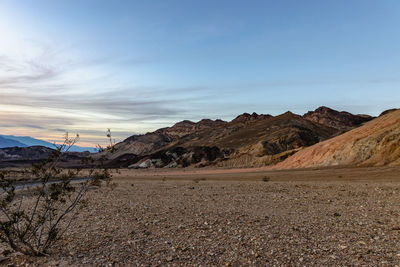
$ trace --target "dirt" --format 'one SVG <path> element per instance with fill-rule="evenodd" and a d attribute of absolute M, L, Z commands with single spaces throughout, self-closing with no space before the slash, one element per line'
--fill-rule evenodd
<path fill-rule="evenodd" d="M 91 189 L 88 195 L 90 202 L 82 211 L 71 229 L 55 247 L 49 251 L 49 256 L 36 258 L 13 254 L 1 259 L 5 265 L 9 264 L 35 266 L 41 265 L 56 266 L 86 265 L 147 266 L 211 265 L 224 266 L 325 266 L 339 265 L 394 266 L 400 264 L 400 168 L 349 168 L 309 169 L 286 171 L 272 171 L 263 169 L 215 170 L 200 170 L 144 171 L 124 170 L 114 178 L 117 185 L 113 190 L 107 187 Z"/>

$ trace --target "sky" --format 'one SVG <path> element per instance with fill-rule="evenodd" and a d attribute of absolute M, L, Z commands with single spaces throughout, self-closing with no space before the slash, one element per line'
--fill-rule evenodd
<path fill-rule="evenodd" d="M 49 141 L 59 141 L 65 132 L 81 134 L 81 145 L 91 146 L 105 142 L 105 132 L 109 127 L 117 141 L 137 133 L 145 133 L 185 119 L 196 121 L 205 118 L 230 120 L 245 111 L 276 115 L 288 111 L 301 114 L 323 105 L 339 110 L 374 115 L 390 108 L 399 107 L 400 91 L 400 0 L 339 0 L 331 1 L 309 0 L 241 0 L 150 0 L 146 1 L 58 0 L 0 0 L 0 134 L 27 135 Z"/>

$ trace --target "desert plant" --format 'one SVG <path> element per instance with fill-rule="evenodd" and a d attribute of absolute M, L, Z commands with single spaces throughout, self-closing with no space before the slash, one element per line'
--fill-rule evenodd
<path fill-rule="evenodd" d="M 114 146 L 109 129 L 107 133 L 110 144 L 107 148 L 101 150 L 100 157 L 96 159 L 90 158 L 83 158 L 81 167 L 74 169 L 63 169 L 58 166 L 63 157 L 78 140 L 79 136 L 70 139 L 66 133 L 64 143 L 56 148 L 54 152 L 47 160 L 33 166 L 24 172 L 37 182 L 35 186 L 28 188 L 29 184 L 19 184 L 18 187 L 10 173 L 0 171 L 0 241 L 7 244 L 13 250 L 24 254 L 37 256 L 45 255 L 50 247 L 57 241 L 61 239 L 64 233 L 71 227 L 71 223 L 79 211 L 78 206 L 83 203 L 84 197 L 90 185 L 99 185 L 104 181 L 109 182 L 112 177 L 111 173 L 105 166 L 108 153 L 114 152 Z"/>

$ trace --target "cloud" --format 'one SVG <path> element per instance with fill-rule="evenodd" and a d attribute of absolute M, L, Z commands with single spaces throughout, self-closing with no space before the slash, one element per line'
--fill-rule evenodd
<path fill-rule="evenodd" d="M 36 62 L 28 61 L 24 62 L 22 65 L 18 65 L 14 64 L 7 59 L 3 57 L 1 60 L 0 69 L 3 73 L 0 77 L 0 86 L 15 85 L 15 84 L 36 82 L 45 80 L 45 81 L 55 77 L 56 73 L 53 69 L 40 64 Z"/>
<path fill-rule="evenodd" d="M 398 82 L 398 79 L 387 77 L 383 79 L 359 79 L 347 80 L 332 78 L 325 78 L 305 80 L 260 81 L 259 83 L 241 83 L 227 84 L 217 87 L 202 85 L 174 86 L 147 84 L 141 85 L 125 76 L 114 72 L 118 69 L 133 66 L 131 76 L 135 76 L 134 70 L 144 64 L 156 64 L 158 60 L 151 58 L 139 58 L 123 59 L 107 57 L 89 58 L 62 47 L 55 49 L 47 45 L 38 44 L 34 52 L 22 58 L 6 54 L 0 55 L 0 125 L 2 133 L 28 135 L 54 140 L 60 137 L 62 132 L 80 133 L 85 142 L 100 143 L 104 138 L 104 131 L 111 127 L 117 140 L 121 140 L 134 133 L 142 133 L 170 125 L 177 121 L 185 119 L 196 120 L 216 114 L 221 119 L 232 119 L 237 113 L 250 111 L 263 112 L 263 109 L 268 108 L 267 112 L 281 109 L 282 105 L 273 106 L 276 99 L 280 99 L 283 89 L 311 87 L 315 88 L 325 84 L 374 83 Z M 201 32 L 213 34 L 214 28 L 197 29 Z M 265 101 L 257 102 L 252 94 Z M 296 104 L 289 99 L 285 99 L 286 103 Z"/>
<path fill-rule="evenodd" d="M 72 113 L 77 112 L 86 112 L 125 117 L 126 116 L 130 117 L 134 115 L 145 118 L 149 116 L 157 116 L 161 115 L 165 116 L 178 114 L 183 111 L 177 104 L 182 100 L 178 100 L 168 99 L 164 100 L 158 99 L 153 100 L 149 99 L 133 99 L 123 91 L 117 90 L 113 92 L 101 93 L 97 94 L 93 93 L 69 94 L 51 94 L 51 92 L 42 91 L 38 93 L 33 91 L 29 93 L 13 92 L 6 91 L 0 92 L 0 97 L 6 100 L 5 104 L 9 105 L 45 109 L 54 109 Z"/>
<path fill-rule="evenodd" d="M 186 87 L 172 88 L 156 86 L 141 86 L 137 85 L 128 87 L 115 82 L 116 78 L 108 74 L 106 68 L 109 64 L 144 64 L 151 61 L 145 59 L 113 60 L 107 58 L 93 59 L 87 58 L 71 60 L 78 57 L 71 56 L 72 59 L 64 60 L 66 55 L 58 55 L 57 51 L 43 45 L 36 54 L 21 58 L 4 55 L 0 55 L 0 126 L 9 134 L 20 134 L 25 135 L 32 134 L 49 138 L 58 137 L 60 132 L 79 132 L 87 135 L 89 139 L 96 143 L 104 137 L 104 131 L 108 128 L 112 128 L 117 138 L 122 139 L 130 135 L 134 132 L 145 132 L 159 128 L 178 120 L 189 113 L 190 103 L 195 102 L 204 98 L 205 87 Z M 202 96 L 195 92 L 203 92 Z"/>

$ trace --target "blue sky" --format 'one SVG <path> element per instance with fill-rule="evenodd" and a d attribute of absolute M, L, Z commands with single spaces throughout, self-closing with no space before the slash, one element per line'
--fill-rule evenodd
<path fill-rule="evenodd" d="M 88 1 L 0 0 L 0 129 L 2 134 L 30 135 L 52 141 L 60 139 L 63 132 L 79 132 L 85 145 L 102 142 L 105 129 L 111 128 L 116 138 L 121 139 L 135 133 L 142 133 L 172 124 L 183 119 L 198 120 L 205 118 L 229 120 L 243 112 L 267 113 L 276 115 L 289 110 L 301 114 L 323 105 L 356 113 L 367 113 L 375 115 L 388 108 L 397 107 L 400 99 L 400 1 L 393 0 L 277 1 L 227 1 L 223 0 L 203 1 Z"/>

